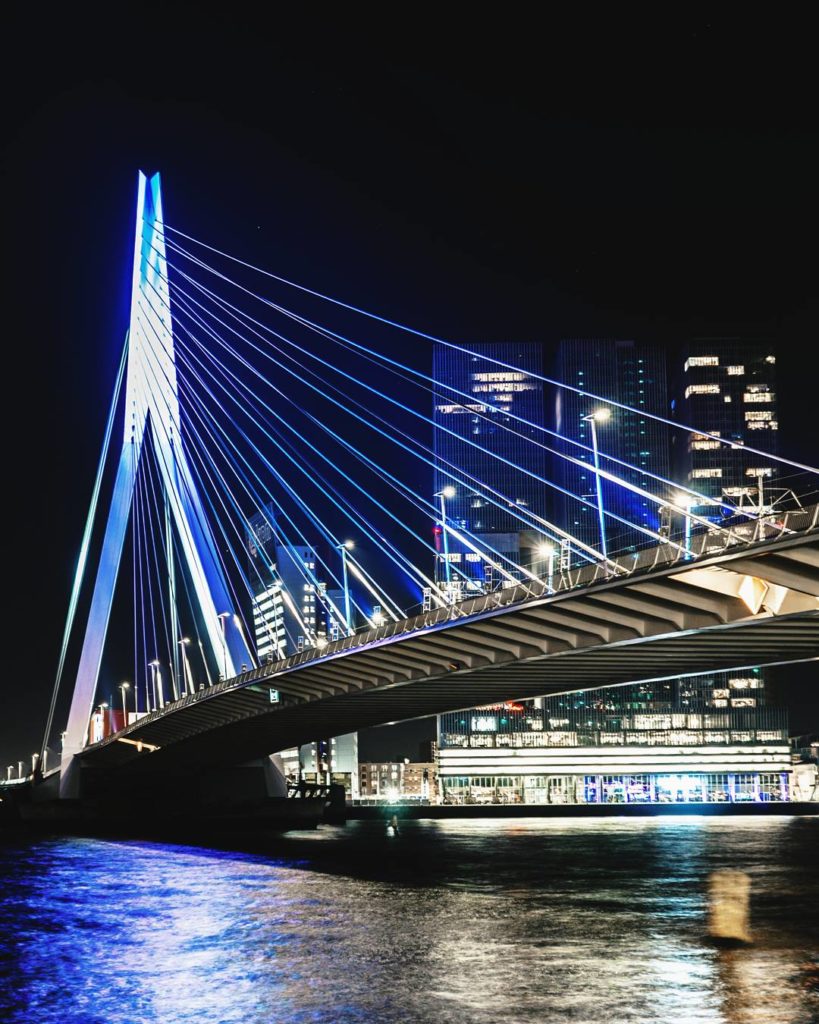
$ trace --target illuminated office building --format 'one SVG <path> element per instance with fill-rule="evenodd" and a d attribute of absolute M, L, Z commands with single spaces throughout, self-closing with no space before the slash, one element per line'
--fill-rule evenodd
<path fill-rule="evenodd" d="M 439 719 L 439 786 L 445 803 L 703 803 L 788 801 L 791 793 L 791 764 L 786 711 L 756 705 L 763 688 L 758 670 L 703 677 L 693 686 L 691 677 L 661 683 L 632 685 L 543 698 L 538 702 L 513 702 L 443 715 Z"/>
<path fill-rule="evenodd" d="M 343 608 L 343 593 L 339 590 L 328 590 L 326 584 L 317 580 L 317 558 L 315 549 L 309 545 L 282 545 L 275 532 L 275 513 L 272 506 L 268 506 L 250 520 L 246 539 L 249 563 L 249 579 L 254 588 L 252 601 L 255 643 L 259 662 L 272 661 L 287 657 L 309 646 L 337 638 L 345 633 L 336 610 Z M 278 755 L 281 770 L 289 783 L 331 781 L 343 784 L 349 796 L 357 795 L 358 779 L 357 763 L 358 751 L 357 732 L 337 737 L 329 737 L 283 751 Z"/>
<path fill-rule="evenodd" d="M 530 564 L 540 535 L 536 522 L 530 526 L 508 510 L 513 506 L 543 516 L 553 501 L 547 486 L 535 478 L 546 478 L 546 458 L 542 447 L 532 443 L 546 440 L 537 428 L 544 425 L 543 382 L 531 374 L 542 374 L 543 358 L 540 344 L 484 343 L 471 345 L 469 351 L 438 344 L 433 346 L 434 405 L 433 410 L 435 463 L 433 493 L 439 494 L 447 487 L 454 491 L 444 499 L 447 522 L 456 530 L 467 531 L 480 549 L 493 549 L 517 564 Z M 487 583 L 487 564 L 479 555 L 453 537 L 448 537 L 445 551 L 440 526 L 436 531 L 438 579 L 443 578 L 442 565 L 444 557 L 460 571 L 451 575 L 453 580 L 462 579 L 461 573 L 474 582 L 468 590 Z"/>
<path fill-rule="evenodd" d="M 680 357 L 674 392 L 674 413 L 680 423 L 695 428 L 687 433 L 675 430 L 674 465 L 679 479 L 706 496 L 724 500 L 732 505 L 766 511 L 780 492 L 776 491 L 776 463 L 757 454 L 745 452 L 744 445 L 750 445 L 764 453 L 777 454 L 779 418 L 776 381 L 776 357 L 772 343 L 738 338 L 702 338 L 691 340 Z M 728 510 L 703 503 L 692 508 L 696 514 L 719 521 Z M 732 442 L 724 445 L 708 434 Z"/>

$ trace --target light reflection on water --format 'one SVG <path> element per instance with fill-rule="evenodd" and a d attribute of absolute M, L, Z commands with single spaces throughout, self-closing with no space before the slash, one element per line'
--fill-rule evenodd
<path fill-rule="evenodd" d="M 15 1024 L 187 1024 L 330 1024 L 418 1022 L 612 1022 L 616 1024 L 809 1024 L 819 1019 L 819 873 L 816 867 L 817 819 L 773 818 L 441 821 L 403 823 L 398 838 L 388 838 L 381 823 L 363 823 L 272 839 L 265 849 L 242 853 L 146 843 L 69 838 L 3 847 L 0 898 L 0 1019 Z M 752 876 L 752 948 L 717 950 L 706 939 L 706 879 L 710 870 L 737 866 Z"/>

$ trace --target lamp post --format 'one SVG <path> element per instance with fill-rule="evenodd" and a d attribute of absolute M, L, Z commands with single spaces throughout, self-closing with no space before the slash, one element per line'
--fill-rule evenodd
<path fill-rule="evenodd" d="M 121 683 L 119 687 L 122 699 L 123 721 L 123 727 L 127 726 L 128 723 L 127 718 L 127 710 L 126 693 L 129 688 L 130 690 L 130 683 L 126 681 Z"/>
<path fill-rule="evenodd" d="M 184 678 L 185 676 L 187 690 L 191 696 L 194 692 L 194 688 L 190 663 L 187 654 L 187 647 L 191 642 L 188 637 L 183 637 L 176 643 L 182 648 Z"/>
<path fill-rule="evenodd" d="M 449 554 L 446 511 L 446 499 L 454 497 L 456 493 L 455 487 L 451 485 L 447 485 L 433 495 L 440 499 L 440 513 L 442 534 L 444 573 L 445 582 L 448 588 L 451 581 L 451 570 L 449 558 Z"/>
<path fill-rule="evenodd" d="M 150 700 L 151 694 L 148 695 L 148 711 L 151 712 L 157 709 L 158 705 L 158 697 L 157 680 L 160 663 L 156 658 L 148 663 L 151 670 L 152 693 L 153 701 Z"/>
<path fill-rule="evenodd" d="M 693 495 L 681 491 L 673 496 L 674 504 L 683 510 L 684 522 L 684 537 L 685 559 L 691 558 L 691 543 L 692 521 L 690 510 L 692 506 L 696 504 L 696 500 Z"/>
<path fill-rule="evenodd" d="M 599 454 L 596 427 L 596 423 L 603 423 L 609 420 L 611 416 L 611 409 L 603 407 L 581 419 L 590 424 L 593 454 L 593 461 L 595 472 L 595 480 L 600 533 L 601 549 L 604 559 L 608 560 L 603 506 L 602 485 L 600 474 Z"/>
<path fill-rule="evenodd" d="M 218 614 L 221 625 L 223 649 L 223 673 L 222 678 L 227 679 L 227 657 L 226 634 L 226 619 L 230 617 L 230 612 L 223 612 Z"/>
<path fill-rule="evenodd" d="M 352 549 L 354 545 L 353 541 L 348 540 L 335 547 L 341 552 L 344 602 L 345 623 L 348 635 L 352 635 L 350 596 L 348 579 L 347 556 L 347 551 Z"/>
<path fill-rule="evenodd" d="M 208 683 L 208 686 L 212 686 L 213 684 L 209 667 L 202 640 L 199 638 L 198 644 L 202 658 Z"/>
<path fill-rule="evenodd" d="M 105 721 L 104 712 L 109 706 L 108 702 L 103 701 L 98 706 L 97 710 L 100 717 L 100 738 L 104 739 L 106 735 L 105 726 Z"/>
<path fill-rule="evenodd" d="M 538 546 L 537 551 L 538 557 L 547 559 L 548 570 L 547 573 L 547 581 L 548 589 L 550 593 L 554 592 L 553 583 L 555 552 L 554 545 L 543 543 Z"/>

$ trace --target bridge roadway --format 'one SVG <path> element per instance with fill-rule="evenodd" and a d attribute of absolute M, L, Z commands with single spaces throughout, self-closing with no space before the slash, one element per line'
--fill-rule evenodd
<path fill-rule="evenodd" d="M 169 705 L 81 752 L 82 763 L 134 777 L 236 764 L 320 737 L 339 735 L 367 727 L 507 700 L 720 669 L 819 658 L 819 506 L 786 516 L 787 533 L 759 521 L 751 538 L 705 534 L 694 537 L 695 557 L 683 561 L 669 544 L 620 559 L 614 576 L 595 565 L 554 577 L 554 594 L 544 581 L 500 590 L 314 648 L 213 685 Z M 280 703 L 270 702 L 270 687 L 280 692 Z"/>

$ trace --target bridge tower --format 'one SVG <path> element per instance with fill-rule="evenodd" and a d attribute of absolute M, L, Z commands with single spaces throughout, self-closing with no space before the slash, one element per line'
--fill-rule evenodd
<path fill-rule="evenodd" d="M 123 546 L 131 516 L 135 482 L 149 420 L 169 516 L 175 528 L 209 645 L 216 664 L 224 664 L 228 676 L 234 675 L 242 664 L 254 664 L 243 633 L 231 617 L 218 617 L 233 606 L 216 548 L 182 445 L 162 203 L 160 174 L 149 177 L 139 172 L 132 291 L 128 338 L 123 438 L 63 746 L 60 792 L 62 797 L 77 796 L 79 783 L 74 756 L 84 747 L 94 701 Z"/>

